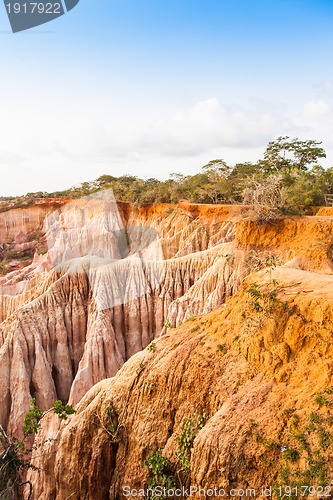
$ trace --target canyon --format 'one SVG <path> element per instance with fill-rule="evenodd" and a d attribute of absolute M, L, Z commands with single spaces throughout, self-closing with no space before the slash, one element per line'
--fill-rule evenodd
<path fill-rule="evenodd" d="M 289 441 L 290 423 L 286 415 L 290 409 L 304 422 L 310 410 L 316 411 L 315 396 L 332 386 L 333 250 L 333 210 L 324 206 L 313 216 L 287 216 L 263 225 L 254 220 L 252 207 L 230 205 L 160 204 L 136 208 L 127 203 L 116 203 L 112 198 L 92 196 L 82 200 L 48 203 L 0 213 L 1 256 L 4 262 L 0 286 L 0 423 L 11 436 L 22 436 L 22 421 L 33 397 L 42 410 L 48 410 L 56 399 L 75 405 L 76 413 L 63 422 L 50 412 L 43 419 L 36 443 L 45 443 L 43 454 L 32 461 L 39 470 L 28 472 L 33 488 L 32 498 L 64 500 L 68 498 L 89 499 L 124 498 L 123 486 L 139 489 L 147 483 L 149 471 L 142 465 L 150 453 L 161 448 L 175 471 L 180 470 L 175 454 L 185 419 L 200 413 L 205 415 L 205 423 L 196 436 L 191 453 L 189 474 L 179 473 L 177 481 L 199 487 L 219 486 L 229 492 L 232 487 L 257 489 L 275 482 L 278 472 L 268 459 L 262 460 L 265 450 L 263 439 L 273 439 L 282 446 Z M 254 324 L 253 299 L 248 291 L 253 284 L 266 292 L 273 289 L 280 306 L 278 319 L 272 314 Z M 110 404 L 117 424 L 116 440 L 108 430 Z M 252 422 L 256 424 L 265 438 L 255 441 Z M 327 481 L 333 480 L 330 468 Z"/>

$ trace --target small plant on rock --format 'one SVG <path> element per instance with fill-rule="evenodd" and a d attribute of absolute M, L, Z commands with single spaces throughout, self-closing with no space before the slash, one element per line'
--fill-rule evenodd
<path fill-rule="evenodd" d="M 185 319 L 184 323 L 195 321 L 197 318 L 197 316 L 192 316 L 188 317 L 187 319 Z"/>
<path fill-rule="evenodd" d="M 156 352 L 156 346 L 154 342 L 150 342 L 152 343 L 148 345 L 147 350 L 150 352 Z"/>
<path fill-rule="evenodd" d="M 174 453 L 178 458 L 180 462 L 181 466 L 181 470 L 185 471 L 186 473 L 190 473 L 190 468 L 191 450 L 193 446 L 193 443 L 200 430 L 204 427 L 207 418 L 204 412 L 201 416 L 195 413 L 189 418 L 185 418 L 180 434 L 177 438 L 177 442 L 179 446 L 179 450 Z"/>
<path fill-rule="evenodd" d="M 226 354 L 227 351 L 226 348 L 225 344 L 218 344 L 217 347 L 218 351 L 223 352 L 221 353 Z"/>
<path fill-rule="evenodd" d="M 108 429 L 107 429 L 111 434 L 114 439 L 115 439 L 115 435 L 117 430 L 117 424 L 113 422 L 117 417 L 115 408 L 111 402 L 109 406 L 108 405 L 105 411 L 108 418 Z"/>
<path fill-rule="evenodd" d="M 191 333 L 198 332 L 196 331 L 200 330 L 200 326 L 198 324 L 197 326 L 191 329 Z"/>
<path fill-rule="evenodd" d="M 315 397 L 315 401 L 318 405 L 319 407 L 326 406 L 328 405 L 328 401 L 326 397 L 321 393 L 319 392 Z"/>
<path fill-rule="evenodd" d="M 171 463 L 169 459 L 163 456 L 161 447 L 150 454 L 147 459 L 143 462 L 143 466 L 149 469 L 152 475 L 148 480 L 148 487 L 150 491 L 149 495 L 153 500 L 167 497 L 155 491 L 157 487 L 158 488 L 166 489 L 167 490 L 174 489 L 176 483 L 175 478 L 171 471 Z"/>
<path fill-rule="evenodd" d="M 279 264 L 279 259 L 273 254 L 266 257 L 265 262 L 269 276 L 269 281 L 267 285 L 260 285 L 256 282 L 252 282 L 245 292 L 250 296 L 250 301 L 248 302 L 249 312 L 243 312 L 242 317 L 246 322 L 246 333 L 256 332 L 262 329 L 265 324 L 269 319 L 273 319 L 278 325 L 286 314 L 290 315 L 292 312 L 287 303 L 278 299 L 277 295 L 283 288 L 272 276 L 273 269 Z"/>
<path fill-rule="evenodd" d="M 76 411 L 73 407 L 72 405 L 67 405 L 69 404 L 64 405 L 61 400 L 57 400 L 54 404 L 52 409 L 54 414 L 58 415 L 59 419 L 63 420 L 67 420 L 67 419 L 69 415 L 73 415 Z"/>

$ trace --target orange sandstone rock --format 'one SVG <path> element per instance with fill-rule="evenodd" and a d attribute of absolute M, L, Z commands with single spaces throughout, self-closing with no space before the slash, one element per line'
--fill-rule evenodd
<path fill-rule="evenodd" d="M 269 320 L 262 329 L 248 333 L 242 313 L 249 307 L 249 295 L 245 292 L 252 279 L 266 287 L 270 277 L 263 271 L 250 277 L 236 295 L 228 299 L 221 309 L 198 317 L 155 341 L 156 351 L 144 350 L 131 357 L 113 379 L 102 381 L 91 389 L 77 405 L 77 413 L 66 422 L 56 427 L 55 417 L 48 416 L 38 437 L 39 443 L 49 436 L 49 429 L 53 426 L 56 441 L 48 445 L 47 453 L 33 463 L 42 470 L 29 473 L 34 486 L 33 498 L 64 500 L 72 496 L 78 499 L 88 498 L 92 500 L 124 498 L 124 486 L 137 489 L 147 487 L 148 470 L 142 464 L 150 453 L 160 447 L 170 460 L 175 471 L 181 468 L 174 453 L 178 448 L 177 440 L 186 417 L 204 412 L 209 417 L 195 439 L 191 455 L 191 474 L 186 484 L 208 488 L 217 486 L 229 492 L 231 488 L 254 488 L 258 493 L 256 498 L 261 498 L 260 487 L 272 485 L 278 474 L 278 462 L 263 461 L 267 448 L 254 439 L 250 421 L 255 422 L 264 437 L 282 446 L 289 442 L 290 430 L 285 410 L 292 409 L 306 424 L 310 411 L 318 411 L 313 396 L 333 384 L 332 337 L 333 307 L 332 303 L 333 277 L 280 267 L 271 276 L 279 282 L 278 299 L 287 301 L 290 309 L 279 321 Z M 107 430 L 108 420 L 106 409 L 111 403 L 115 409 L 119 426 L 119 440 L 114 441 Z M 328 472 L 331 479 L 333 472 L 331 463 Z"/>

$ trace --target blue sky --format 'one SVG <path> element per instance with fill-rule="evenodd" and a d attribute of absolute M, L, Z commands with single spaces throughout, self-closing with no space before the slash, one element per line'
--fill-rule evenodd
<path fill-rule="evenodd" d="M 326 165 L 333 165 L 333 66 L 331 62 L 333 43 L 333 2 L 302 0 L 303 1 L 189 0 L 80 0 L 79 5 L 63 17 L 35 29 L 15 34 L 11 33 L 4 6 L 0 5 L 0 42 L 2 73 L 0 84 L 0 170 L 1 174 L 0 195 L 19 194 L 30 191 L 62 189 L 105 173 L 116 175 L 129 173 L 143 177 L 166 178 L 171 172 L 194 173 L 212 158 L 223 158 L 230 163 L 258 159 L 269 141 L 283 135 L 321 140 L 328 154 Z"/>

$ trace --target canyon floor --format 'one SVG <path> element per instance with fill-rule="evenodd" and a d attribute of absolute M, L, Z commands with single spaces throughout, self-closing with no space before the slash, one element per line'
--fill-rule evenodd
<path fill-rule="evenodd" d="M 132 498 L 151 481 L 168 481 L 179 488 L 193 488 L 192 498 L 200 498 L 196 488 L 218 488 L 230 497 L 233 491 L 255 490 L 256 498 L 264 498 L 260 488 L 270 488 L 277 499 L 285 494 L 284 487 L 316 487 L 315 495 L 322 493 L 328 497 L 333 486 L 333 414 L 332 334 L 333 330 L 333 209 L 321 207 L 315 216 L 285 217 L 263 225 L 254 220 L 252 207 L 241 206 L 180 204 L 150 206 L 137 209 L 127 204 L 93 199 L 52 203 L 0 213 L 0 247 L 3 275 L 0 279 L 0 423 L 11 436 L 21 437 L 22 421 L 33 397 L 44 411 L 58 399 L 76 406 L 76 414 L 61 422 L 52 412 L 44 416 L 36 442 L 43 445 L 31 461 L 38 470 L 30 470 L 28 477 L 33 486 L 31 498 L 44 500 Z M 157 480 L 146 461 L 158 460 L 160 475 Z M 313 490 L 306 490 L 303 497 L 312 496 Z M 28 497 L 28 488 L 21 494 Z"/>

